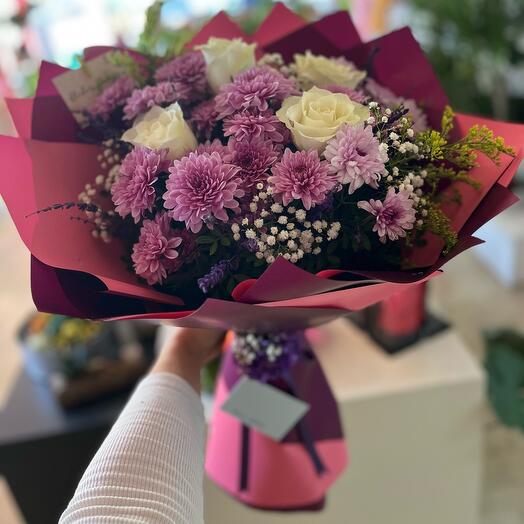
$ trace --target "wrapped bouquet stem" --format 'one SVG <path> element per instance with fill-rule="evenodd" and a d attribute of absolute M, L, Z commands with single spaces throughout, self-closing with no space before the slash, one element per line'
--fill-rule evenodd
<path fill-rule="evenodd" d="M 121 48 L 95 47 L 86 49 L 81 69 L 71 70 L 43 61 L 34 99 L 7 100 L 19 136 L 0 138 L 0 190 L 21 237 L 31 253 L 31 289 L 38 310 L 85 318 L 112 320 L 124 318 L 168 319 L 181 326 L 231 329 L 238 332 L 269 333 L 300 331 L 369 306 L 437 276 L 443 263 L 480 242 L 474 231 L 517 200 L 508 187 L 522 157 L 524 127 L 454 113 L 425 56 L 407 27 L 370 42 L 362 42 L 347 13 L 342 11 L 309 24 L 278 3 L 254 34 L 247 37 L 223 12 L 211 20 L 178 55 L 156 56 Z M 221 424 L 232 428 L 235 422 L 217 407 L 207 465 L 216 480 L 239 499 L 270 509 L 316 504 L 344 467 L 345 460 L 331 462 L 341 447 L 337 413 L 316 360 L 302 357 L 289 371 L 299 397 L 310 404 L 310 411 L 292 432 L 294 442 L 274 442 L 250 429 L 247 491 L 238 489 L 237 465 L 230 468 L 225 457 L 241 458 L 241 430 L 221 431 Z M 282 463 L 305 473 L 294 496 L 275 488 L 286 475 Z M 219 382 L 218 398 L 225 398 L 230 387 L 228 366 L 235 368 L 230 353 Z M 325 470 L 319 474 L 313 461 L 305 459 L 309 431 Z M 318 437 L 332 422 L 334 430 L 324 439 Z M 315 407 L 321 394 L 330 409 Z M 227 481 L 217 471 L 232 472 Z M 278 386 L 292 392 L 290 383 Z M 266 449 L 279 460 L 269 460 Z"/>

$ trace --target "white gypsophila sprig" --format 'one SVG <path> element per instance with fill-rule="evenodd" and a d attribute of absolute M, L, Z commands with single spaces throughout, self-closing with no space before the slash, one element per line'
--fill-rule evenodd
<path fill-rule="evenodd" d="M 113 185 L 119 176 L 122 158 L 116 148 L 116 142 L 112 139 L 108 139 L 102 143 L 104 150 L 96 157 L 100 167 L 100 172 L 95 177 L 93 183 L 86 183 L 82 192 L 79 193 L 78 200 L 80 204 L 91 205 L 97 208 L 94 210 L 85 210 L 86 222 L 89 222 L 93 227 L 91 233 L 94 238 L 99 238 L 106 243 L 111 242 L 110 225 L 109 220 L 116 215 L 113 210 L 103 211 L 100 206 L 100 202 L 104 194 L 109 194 Z"/>
<path fill-rule="evenodd" d="M 271 192 L 260 182 L 256 187 L 258 192 L 253 195 L 249 208 L 250 214 L 240 219 L 230 226 L 234 240 L 238 242 L 244 240 L 255 241 L 257 246 L 254 254 L 256 258 L 270 264 L 279 256 L 293 263 L 297 263 L 307 255 L 313 254 L 318 255 L 322 253 L 322 244 L 334 240 L 338 237 L 341 226 L 339 222 L 330 223 L 326 220 L 319 219 L 312 222 L 307 220 L 307 211 L 294 205 L 285 206 L 271 199 Z"/>

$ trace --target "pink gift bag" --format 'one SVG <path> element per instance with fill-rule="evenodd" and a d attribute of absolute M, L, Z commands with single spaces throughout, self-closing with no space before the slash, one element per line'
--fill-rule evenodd
<path fill-rule="evenodd" d="M 224 358 L 216 389 L 214 408 L 209 432 L 206 459 L 206 472 L 213 481 L 232 496 L 247 505 L 261 509 L 285 511 L 323 508 L 325 493 L 346 468 L 348 460 L 347 448 L 343 433 L 336 403 L 319 363 L 311 352 L 295 364 L 291 370 L 292 394 L 310 405 L 310 410 L 280 443 L 254 429 L 245 427 L 238 419 L 222 410 L 222 406 L 232 388 L 243 375 L 236 364 L 229 349 Z M 269 384 L 291 392 L 285 381 L 270 381 Z"/>

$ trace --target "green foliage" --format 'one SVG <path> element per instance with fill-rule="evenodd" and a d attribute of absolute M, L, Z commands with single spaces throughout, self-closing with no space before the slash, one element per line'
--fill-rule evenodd
<path fill-rule="evenodd" d="M 162 50 L 164 58 L 168 59 L 181 54 L 185 46 L 192 38 L 195 34 L 196 31 L 190 27 L 183 27 L 175 31 L 164 29 L 159 30 L 157 47 Z"/>
<path fill-rule="evenodd" d="M 201 375 L 202 389 L 207 393 L 213 393 L 216 384 L 218 373 L 220 369 L 221 361 L 221 356 L 218 356 L 208 363 L 203 367 Z"/>
<path fill-rule="evenodd" d="M 458 240 L 457 234 L 453 229 L 449 217 L 441 210 L 439 206 L 435 204 L 430 204 L 427 209 L 428 213 L 425 221 L 427 229 L 444 240 L 445 244 L 444 252 L 447 253 L 455 246 Z"/>
<path fill-rule="evenodd" d="M 524 60 L 524 52 L 518 42 L 524 26 L 524 2 L 520 0 L 469 0 L 465 1 L 449 0 L 430 1 L 426 0 L 409 0 L 410 4 L 416 8 L 413 18 L 415 30 L 419 29 L 423 39 L 423 46 L 440 80 L 454 107 L 462 111 L 493 115 L 494 111 L 493 95 L 496 90 L 504 90 L 504 72 L 513 65 L 517 65 Z M 494 115 L 506 118 L 511 115 Z M 509 109 L 514 111 L 518 108 L 514 106 Z M 513 114 L 511 119 L 516 119 L 517 115 Z"/>
<path fill-rule="evenodd" d="M 128 52 L 124 51 L 116 51 L 108 53 L 107 57 L 110 62 L 123 68 L 126 75 L 134 79 L 139 85 L 143 85 L 145 83 L 145 79 L 142 73 L 139 65 Z"/>
<path fill-rule="evenodd" d="M 502 137 L 495 137 L 493 131 L 486 126 L 473 125 L 468 131 L 465 137 L 455 143 L 446 145 L 446 150 L 445 159 L 463 169 L 471 169 L 477 165 L 477 152 L 482 153 L 494 162 L 498 164 L 500 160 L 500 154 L 505 153 L 514 156 L 515 152 L 512 147 L 506 145 Z"/>
<path fill-rule="evenodd" d="M 417 141 L 421 150 L 429 161 L 445 160 L 445 147 L 447 144 L 447 139 L 443 136 L 441 132 L 431 129 L 429 129 L 419 134 Z"/>
<path fill-rule="evenodd" d="M 448 139 L 451 132 L 454 127 L 454 112 L 450 106 L 446 106 L 444 110 L 443 115 L 441 121 L 441 133 L 444 138 Z"/>
<path fill-rule="evenodd" d="M 524 431 L 524 397 L 522 393 L 524 389 L 524 336 L 514 331 L 508 330 L 503 330 L 485 335 L 486 351 L 485 366 L 488 378 L 488 395 L 492 406 L 501 422 L 512 427 L 517 427 Z"/>
<path fill-rule="evenodd" d="M 481 184 L 469 175 L 468 171 L 462 170 L 457 170 L 456 168 L 450 167 L 443 163 L 439 164 L 431 164 L 426 168 L 427 174 L 426 183 L 430 186 L 431 190 L 427 192 L 430 197 L 437 195 L 440 181 L 444 179 L 447 179 L 451 181 L 459 181 L 467 184 L 476 189 L 481 189 Z"/>
<path fill-rule="evenodd" d="M 514 150 L 506 145 L 502 137 L 496 137 L 491 129 L 484 126 L 475 125 L 470 128 L 464 137 L 455 142 L 451 141 L 451 133 L 454 127 L 454 113 L 448 105 L 443 113 L 440 131 L 429 129 L 419 134 L 416 140 L 421 152 L 429 162 L 424 168 L 426 173 L 424 197 L 428 202 L 427 215 L 424 221 L 423 229 L 428 230 L 442 238 L 446 244 L 445 251 L 449 251 L 457 242 L 457 234 L 452 230 L 449 218 L 440 210 L 441 190 L 441 180 L 447 180 L 454 182 L 463 182 L 477 189 L 481 188 L 480 184 L 470 176 L 469 171 L 477 165 L 477 153 L 482 153 L 495 163 L 499 162 L 501 154 L 515 155 Z M 450 200 L 460 205 L 461 197 L 457 188 L 451 196 Z"/>
<path fill-rule="evenodd" d="M 161 14 L 161 10 L 166 0 L 157 0 L 146 10 L 146 19 L 144 28 L 139 38 L 138 46 L 138 50 L 145 54 L 151 55 L 155 54 L 156 46 L 158 39 Z"/>
<path fill-rule="evenodd" d="M 482 153 L 495 163 L 499 162 L 501 153 L 515 155 L 514 149 L 506 145 L 502 137 L 496 137 L 491 129 L 486 126 L 475 125 L 470 128 L 464 137 L 455 142 L 449 142 L 449 136 L 454 126 L 453 121 L 455 116 L 449 105 L 444 111 L 441 124 L 441 131 L 429 129 L 419 134 L 417 141 L 422 151 L 431 162 L 440 161 L 445 161 L 452 164 L 458 168 L 469 170 L 477 165 L 477 153 Z"/>

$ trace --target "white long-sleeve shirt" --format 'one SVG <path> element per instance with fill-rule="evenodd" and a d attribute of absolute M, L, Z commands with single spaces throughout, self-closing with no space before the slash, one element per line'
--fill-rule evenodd
<path fill-rule="evenodd" d="M 167 373 L 149 374 L 139 385 L 85 472 L 70 503 L 60 519 L 60 524 L 120 524 L 124 523 L 171 524 L 203 524 L 203 483 L 205 428 L 203 409 L 200 399 L 191 386 L 178 376 Z"/>

